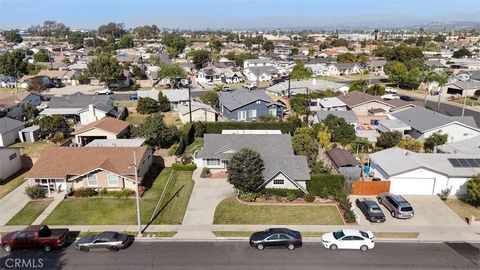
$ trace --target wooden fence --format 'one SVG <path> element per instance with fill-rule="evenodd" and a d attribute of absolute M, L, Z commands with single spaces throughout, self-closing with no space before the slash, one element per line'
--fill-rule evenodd
<path fill-rule="evenodd" d="M 385 192 L 389 192 L 390 188 L 390 181 L 355 181 L 351 183 L 351 194 L 354 195 L 377 195 L 380 193 Z"/>

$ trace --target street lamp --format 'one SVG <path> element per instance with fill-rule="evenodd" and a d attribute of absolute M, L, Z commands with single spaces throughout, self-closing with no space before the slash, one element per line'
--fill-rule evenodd
<path fill-rule="evenodd" d="M 135 172 L 134 171 L 135 181 L 135 185 L 136 201 L 137 215 L 138 229 L 138 233 L 139 237 L 142 233 L 141 220 L 140 212 L 139 195 L 138 176 L 138 166 L 136 162 L 136 153 L 134 148 L 133 151 L 133 164 L 130 164 L 130 167 L 134 168 Z"/>
<path fill-rule="evenodd" d="M 462 116 L 463 118 L 465 110 L 466 106 L 467 97 L 470 84 L 471 76 L 472 76 L 470 72 L 466 72 L 467 77 L 463 79 L 460 80 L 465 81 L 467 82 L 466 93 L 464 97 L 464 101 L 462 111 L 461 117 Z M 462 93 L 463 95 L 463 90 Z"/>

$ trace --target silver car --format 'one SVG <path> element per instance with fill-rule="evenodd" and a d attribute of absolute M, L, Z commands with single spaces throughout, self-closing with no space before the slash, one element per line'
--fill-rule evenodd
<path fill-rule="evenodd" d="M 386 192 L 384 193 L 380 193 L 377 197 L 378 203 L 384 205 L 386 209 L 390 212 L 392 216 L 401 219 L 408 219 L 414 217 L 414 212 L 413 208 L 407 200 L 402 197 L 402 196 Z"/>

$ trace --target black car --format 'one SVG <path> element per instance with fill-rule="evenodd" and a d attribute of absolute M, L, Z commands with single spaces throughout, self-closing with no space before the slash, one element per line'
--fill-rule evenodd
<path fill-rule="evenodd" d="M 289 250 L 293 250 L 298 247 L 302 247 L 302 237 L 300 232 L 292 230 L 285 228 L 272 228 L 264 231 L 256 232 L 251 235 L 250 240 L 250 246 L 257 248 L 259 250 L 263 250 L 264 248 L 275 247 L 285 247 L 289 249 Z"/>
<path fill-rule="evenodd" d="M 400 99 L 406 101 L 415 101 L 415 99 L 411 98 L 413 97 L 407 96 L 402 95 L 401 97 L 400 95 Z"/>
<path fill-rule="evenodd" d="M 367 198 L 360 198 L 356 199 L 356 206 L 362 211 L 366 218 L 368 220 L 371 222 L 375 222 L 379 223 L 381 222 L 385 222 L 386 218 L 384 214 L 379 206 L 374 200 Z"/>
<path fill-rule="evenodd" d="M 90 236 L 84 237 L 79 240 L 75 243 L 75 248 L 81 251 L 87 252 L 93 249 L 107 249 L 113 252 L 126 248 L 133 242 L 133 238 L 126 234 L 122 234 L 117 232 L 107 231 L 100 234 L 96 236 Z"/>
<path fill-rule="evenodd" d="M 273 79 L 270 84 L 270 86 L 271 86 L 275 85 L 284 81 L 285 80 L 279 79 Z"/>

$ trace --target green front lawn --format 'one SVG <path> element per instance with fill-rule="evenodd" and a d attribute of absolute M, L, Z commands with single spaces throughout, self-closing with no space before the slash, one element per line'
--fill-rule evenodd
<path fill-rule="evenodd" d="M 50 200 L 39 200 L 37 201 L 31 201 L 27 203 L 27 205 L 18 212 L 12 219 L 8 221 L 7 225 L 31 225 L 35 220 L 45 209 L 52 201 Z"/>
<path fill-rule="evenodd" d="M 4 182 L 4 184 L 0 184 L 0 199 L 2 198 L 15 189 L 19 186 L 24 182 L 24 178 L 27 170 L 23 169 L 11 176 L 7 179 Z"/>
<path fill-rule="evenodd" d="M 68 198 L 61 202 L 53 212 L 45 219 L 45 224 L 60 225 L 104 225 L 123 224 L 127 225 L 136 224 L 137 220 L 136 206 L 136 202 L 135 198 Z M 152 224 L 180 224 L 182 222 L 194 183 L 191 177 L 192 172 L 174 172 L 171 180 L 167 187 L 161 203 L 153 220 Z M 142 223 L 147 224 L 152 216 L 158 201 L 164 189 L 172 168 L 165 168 L 159 175 L 153 184 L 151 189 L 146 192 L 140 200 L 141 215 Z"/>
<path fill-rule="evenodd" d="M 184 155 L 189 156 L 193 156 L 194 152 L 198 150 L 203 147 L 204 138 L 199 138 L 197 137 L 193 143 L 187 146 L 185 150 Z"/>
<path fill-rule="evenodd" d="M 294 225 L 298 224 L 309 225 L 343 225 L 344 223 L 336 206 L 332 205 L 249 205 L 238 202 L 235 198 L 231 197 L 226 199 L 219 204 L 216 209 L 214 219 L 214 224 L 285 224 Z"/>
<path fill-rule="evenodd" d="M 476 219 L 480 219 L 480 207 L 475 207 L 459 199 L 452 198 L 448 198 L 445 202 L 457 215 L 465 221 L 468 217 L 469 219 L 472 215 L 476 217 Z"/>

